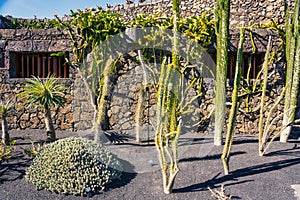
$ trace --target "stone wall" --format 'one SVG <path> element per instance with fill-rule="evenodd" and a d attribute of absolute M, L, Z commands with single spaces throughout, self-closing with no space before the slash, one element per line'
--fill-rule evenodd
<path fill-rule="evenodd" d="M 14 107 L 15 113 L 10 117 L 8 119 L 9 128 L 17 129 L 36 128 L 43 129 L 45 126 L 43 117 L 43 109 L 39 107 L 27 108 L 16 98 L 16 94 L 20 92 L 24 83 L 24 79 L 14 78 L 14 73 L 15 65 L 13 53 L 16 52 L 59 52 L 57 51 L 72 52 L 71 44 L 67 32 L 55 29 L 0 29 L 0 48 L 3 53 L 4 61 L 0 67 L 0 100 L 6 100 L 11 99 L 16 102 Z M 52 108 L 52 115 L 55 128 L 59 130 L 73 130 L 74 125 L 73 114 L 73 108 L 72 103 L 73 99 L 72 94 L 73 86 L 72 71 L 70 74 L 71 79 L 61 79 L 60 81 L 68 88 L 65 92 L 67 101 L 66 105 L 62 108 Z M 71 53 L 69 57 L 73 57 Z"/>
<path fill-rule="evenodd" d="M 143 70 L 140 64 L 133 61 L 137 59 L 137 52 L 130 52 L 130 57 L 121 59 L 124 61 L 118 68 L 116 77 L 111 80 L 111 91 L 107 102 L 108 108 L 108 123 L 110 129 L 121 131 L 134 136 L 136 127 L 136 108 L 138 100 L 138 95 L 142 87 L 143 77 Z M 207 133 L 212 131 L 214 126 L 213 118 L 205 119 L 210 114 L 213 109 L 214 91 L 214 79 L 204 79 L 202 94 L 198 99 L 194 105 L 194 112 L 184 117 L 183 129 Z M 241 98 L 241 105 L 237 117 L 235 133 L 241 133 L 255 134 L 258 132 L 259 114 L 261 92 L 255 93 L 246 95 Z M 74 99 L 74 111 L 75 130 L 92 129 L 92 121 L 94 113 L 86 88 L 80 79 L 76 79 L 74 92 L 79 98 Z M 141 126 L 142 130 L 142 138 L 146 138 L 148 130 L 152 131 L 156 120 L 156 93 L 154 88 L 150 84 L 149 89 L 146 93 L 142 108 Z M 269 104 L 267 111 L 271 109 L 271 107 L 281 93 L 284 85 L 284 81 L 282 77 L 282 66 L 279 64 L 270 68 L 270 78 L 269 76 L 268 91 L 266 100 Z M 227 116 L 228 118 L 230 108 L 232 85 L 232 79 L 227 84 Z M 283 99 L 271 115 L 272 120 L 277 116 L 281 116 L 283 111 Z M 280 129 L 282 122 L 282 117 L 275 120 L 271 128 L 271 131 Z M 191 91 L 188 95 L 190 100 L 195 95 L 195 92 Z M 190 127 L 200 121 L 202 121 L 198 126 L 191 128 Z M 261 82 L 258 80 L 256 92 L 259 88 Z M 241 83 L 245 89 L 248 86 L 244 83 Z M 244 92 L 240 89 L 240 95 Z M 226 131 L 226 123 L 223 130 Z M 268 114 L 266 111 L 265 120 Z M 255 80 L 251 80 L 252 85 Z"/>
<path fill-rule="evenodd" d="M 4 53 L 4 66 L 0 66 L 0 68 L 8 70 L 14 68 L 10 53 L 15 52 L 59 52 L 57 51 L 71 52 L 72 50 L 71 43 L 67 31 L 64 31 L 56 29 L 0 29 L 0 48 Z M 72 54 L 70 58 L 72 60 Z"/>
<path fill-rule="evenodd" d="M 28 129 L 26 128 L 35 129 L 45 129 L 44 116 L 44 112 L 43 108 L 39 106 L 35 106 L 30 108 L 24 105 L 16 96 L 22 89 L 24 79 L 12 79 L 4 78 L 8 76 L 7 71 L 0 71 L 0 100 L 11 100 L 14 104 L 14 110 L 11 116 L 7 117 L 9 128 L 12 129 Z M 67 101 L 64 107 L 54 107 L 51 111 L 51 115 L 53 120 L 54 126 L 58 130 L 73 130 L 73 122 L 74 124 L 73 115 L 72 105 L 73 99 L 71 93 L 73 86 L 73 81 L 70 79 L 63 79 L 58 80 L 65 85 L 68 90 L 64 91 Z"/>
<path fill-rule="evenodd" d="M 252 25 L 254 23 L 268 23 L 271 19 L 280 23 L 282 23 L 284 18 L 284 4 L 283 6 L 284 1 L 280 0 L 231 0 L 231 13 L 230 24 L 231 28 L 236 28 L 236 26 L 244 24 L 246 26 Z M 142 13 L 149 14 L 157 13 L 159 12 L 168 16 L 170 16 L 172 7 L 172 0 L 152 0 L 139 3 L 126 5 L 122 5 L 118 4 L 109 9 L 113 11 L 113 12 L 121 14 L 125 19 L 127 21 L 134 19 L 137 15 Z M 181 12 L 181 16 L 186 17 L 190 16 L 199 15 L 204 11 L 213 10 L 215 5 L 216 0 L 182 0 L 180 6 Z"/>

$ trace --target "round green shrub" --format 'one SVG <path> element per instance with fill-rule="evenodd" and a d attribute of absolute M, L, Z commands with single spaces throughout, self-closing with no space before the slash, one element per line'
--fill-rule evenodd
<path fill-rule="evenodd" d="M 120 179 L 122 171 L 122 164 L 118 161 L 117 157 L 110 152 L 107 148 L 102 145 L 84 138 L 68 137 L 70 138 L 61 139 L 53 143 L 45 145 L 35 157 L 30 167 L 27 169 L 25 178 L 27 182 L 31 183 L 36 186 L 38 190 L 44 189 L 61 194 L 84 195 L 88 191 L 94 193 L 105 189 L 105 186 L 114 179 Z"/>

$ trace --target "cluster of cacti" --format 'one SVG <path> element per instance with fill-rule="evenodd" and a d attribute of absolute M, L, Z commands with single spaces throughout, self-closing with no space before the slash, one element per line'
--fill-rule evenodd
<path fill-rule="evenodd" d="M 161 69 L 159 79 L 157 95 L 157 110 L 156 114 L 157 130 L 155 137 L 155 143 L 159 156 L 160 164 L 162 172 L 163 185 L 164 193 L 168 194 L 172 192 L 173 187 L 176 175 L 179 171 L 178 164 L 178 139 L 180 135 L 181 130 L 181 120 L 179 116 L 179 100 L 180 80 L 179 45 L 179 36 L 177 32 L 177 20 L 179 17 L 179 10 L 180 0 L 173 0 L 173 5 L 172 9 L 173 11 L 174 23 L 172 43 L 172 63 L 168 65 L 165 64 L 166 59 L 162 62 Z"/>
<path fill-rule="evenodd" d="M 24 154 L 27 156 L 31 157 L 35 157 L 41 149 L 46 143 L 40 144 L 41 143 L 35 144 L 33 140 L 31 140 L 31 147 L 29 147 L 25 149 L 24 150 Z"/>
<path fill-rule="evenodd" d="M 45 145 L 35 157 L 31 166 L 27 169 L 25 178 L 27 182 L 31 183 L 36 186 L 39 190 L 44 189 L 61 194 L 84 195 L 88 191 L 93 194 L 105 189 L 106 185 L 113 180 L 120 179 L 122 171 L 122 165 L 115 155 L 114 155 L 106 148 L 100 144 L 94 142 L 84 138 L 68 137 L 70 138 L 61 139 L 53 143 Z"/>
<path fill-rule="evenodd" d="M 168 194 L 172 192 L 172 188 L 177 174 L 179 172 L 178 163 L 178 139 L 180 135 L 180 122 L 178 109 L 179 105 L 178 98 L 178 92 L 175 92 L 178 85 L 175 85 L 176 81 L 172 82 L 169 80 L 176 80 L 171 78 L 172 76 L 178 79 L 180 78 L 174 76 L 174 71 L 172 71 L 172 65 L 166 66 L 163 61 L 161 68 L 160 76 L 158 86 L 159 84 L 157 95 L 157 107 L 156 118 L 157 124 L 156 128 L 155 143 L 159 156 L 162 173 L 164 193 Z"/>

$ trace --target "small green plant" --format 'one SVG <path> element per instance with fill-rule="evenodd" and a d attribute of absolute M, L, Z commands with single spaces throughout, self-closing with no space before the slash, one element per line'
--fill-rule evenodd
<path fill-rule="evenodd" d="M 8 161 L 9 158 L 11 158 L 11 154 L 14 149 L 14 145 L 16 142 L 16 140 L 12 140 L 8 145 L 4 144 L 1 141 L 0 148 L 0 163 L 5 162 L 3 161 Z"/>
<path fill-rule="evenodd" d="M 27 79 L 24 87 L 22 92 L 17 95 L 21 100 L 25 100 L 25 104 L 29 105 L 29 107 L 33 106 L 37 104 L 41 105 L 45 111 L 45 121 L 47 132 L 47 141 L 54 141 L 56 138 L 55 131 L 52 120 L 50 108 L 56 105 L 62 106 L 65 104 L 66 100 L 63 92 L 66 88 L 61 84 L 57 82 L 55 75 L 48 75 L 46 79 L 43 80 L 38 77 L 33 77 L 33 79 Z"/>
<path fill-rule="evenodd" d="M 26 181 L 36 186 L 38 190 L 44 189 L 61 194 L 85 195 L 87 190 L 91 194 L 104 190 L 107 184 L 113 180 L 120 179 L 122 170 L 122 165 L 119 161 L 116 156 L 111 153 L 107 148 L 100 144 L 83 138 L 69 137 L 70 138 L 61 139 L 52 143 L 45 145 L 35 157 L 32 164 L 28 169 L 25 177 Z"/>
<path fill-rule="evenodd" d="M 25 149 L 24 150 L 24 154 L 27 156 L 31 157 L 35 157 L 37 154 L 41 149 L 44 145 L 45 144 L 39 144 L 41 143 L 36 144 L 35 145 L 33 140 L 31 140 L 31 147 L 29 147 Z"/>

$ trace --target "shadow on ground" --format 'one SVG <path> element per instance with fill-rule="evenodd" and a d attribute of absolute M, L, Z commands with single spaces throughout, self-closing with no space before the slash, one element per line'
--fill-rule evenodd
<path fill-rule="evenodd" d="M 208 186 L 213 187 L 218 184 L 223 184 L 228 181 L 238 181 L 238 179 L 242 177 L 246 177 L 254 175 L 261 174 L 272 171 L 280 170 L 284 168 L 292 166 L 298 164 L 300 164 L 300 159 L 298 158 L 293 158 L 295 159 L 290 159 L 273 162 L 256 165 L 232 171 L 230 174 L 225 176 L 219 177 L 220 173 L 211 179 L 204 182 L 177 189 L 174 189 L 174 193 L 181 193 L 190 192 L 201 191 L 206 190 Z M 239 184 L 252 181 L 254 180 L 244 180 L 246 181 L 235 182 L 227 184 L 225 185 L 230 185 Z"/>

